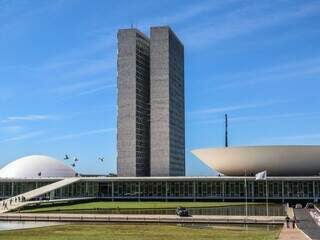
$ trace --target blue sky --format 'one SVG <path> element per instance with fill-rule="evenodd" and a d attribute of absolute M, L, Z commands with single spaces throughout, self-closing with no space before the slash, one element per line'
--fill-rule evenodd
<path fill-rule="evenodd" d="M 224 113 L 228 112 L 230 119 L 230 146 L 281 144 L 320 144 L 320 77 L 320 27 L 320 1 L 243 1 L 231 0 L 217 1 L 165 0 L 159 1 L 121 0 L 113 1 L 95 0 L 91 1 L 79 0 L 18 0 L 0 0 L 0 153 L 0 166 L 28 154 L 45 154 L 60 159 L 67 153 L 80 159 L 76 171 L 88 173 L 116 172 L 116 34 L 118 28 L 128 28 L 132 24 L 148 34 L 149 27 L 155 25 L 170 25 L 185 45 L 186 129 L 186 162 L 188 175 L 210 175 L 215 174 L 189 153 L 195 148 L 224 146 Z M 103 155 L 106 160 L 102 164 L 96 159 Z"/>

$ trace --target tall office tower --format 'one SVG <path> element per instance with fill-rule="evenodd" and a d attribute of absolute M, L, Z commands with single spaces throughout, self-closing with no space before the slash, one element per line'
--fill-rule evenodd
<path fill-rule="evenodd" d="M 118 176 L 150 176 L 150 120 L 150 56 L 149 39 L 136 29 L 124 29 L 118 31 L 118 60 L 117 64 L 118 72 L 118 116 L 117 123 L 118 127 L 117 140 L 117 149 L 118 153 L 117 160 Z"/>
<path fill-rule="evenodd" d="M 169 27 L 151 27 L 150 48 L 150 109 L 151 121 L 150 125 L 151 129 L 151 157 L 150 162 L 151 176 L 181 176 L 185 175 L 185 143 L 184 88 L 184 46 Z"/>

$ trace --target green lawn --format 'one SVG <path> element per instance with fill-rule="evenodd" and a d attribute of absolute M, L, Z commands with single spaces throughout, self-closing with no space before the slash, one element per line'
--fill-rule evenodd
<path fill-rule="evenodd" d="M 21 212 L 40 212 L 57 211 L 61 212 L 66 211 L 89 210 L 93 210 L 98 209 L 102 210 L 105 209 L 172 209 L 177 207 L 181 205 L 188 208 L 198 208 L 215 207 L 228 206 L 243 205 L 243 202 L 150 202 L 140 202 L 134 201 L 122 202 L 100 201 L 95 202 L 82 203 L 66 204 L 62 204 L 50 205 L 44 204 L 38 207 L 23 209 L 22 208 Z"/>
<path fill-rule="evenodd" d="M 272 240 L 276 239 L 280 231 L 280 227 L 275 227 L 274 229 L 267 231 L 266 229 L 244 230 L 216 229 L 202 228 L 203 229 L 168 225 L 153 224 L 145 225 L 121 225 L 101 224 L 89 225 L 80 224 L 78 225 L 65 225 L 46 227 L 22 230 L 6 231 L 0 231 L 0 239 L 7 240 L 92 240 L 102 240 L 106 239 L 121 240 L 176 240 L 180 239 L 195 240 L 217 239 L 222 240 Z"/>

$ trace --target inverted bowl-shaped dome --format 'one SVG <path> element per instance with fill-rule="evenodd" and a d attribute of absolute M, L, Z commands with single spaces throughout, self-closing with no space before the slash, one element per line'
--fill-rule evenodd
<path fill-rule="evenodd" d="M 273 176 L 305 176 L 318 175 L 320 172 L 320 146 L 258 146 L 256 147 L 239 147 L 217 148 L 213 148 L 193 150 L 192 153 L 208 166 L 216 171 L 228 176 L 233 176 L 252 175 L 262 171 L 267 170 L 267 174 Z"/>
<path fill-rule="evenodd" d="M 18 159 L 8 164 L 0 170 L 0 178 L 27 178 L 50 177 L 74 177 L 76 173 L 72 168 L 57 160 L 53 158 L 47 156 L 37 155 L 33 155 Z"/>

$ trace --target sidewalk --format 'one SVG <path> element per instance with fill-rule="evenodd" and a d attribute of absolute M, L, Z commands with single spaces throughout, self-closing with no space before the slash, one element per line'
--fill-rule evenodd
<path fill-rule="evenodd" d="M 302 231 L 297 228 L 293 229 L 291 228 L 289 229 L 284 226 L 280 233 L 278 240 L 310 240 Z"/>

